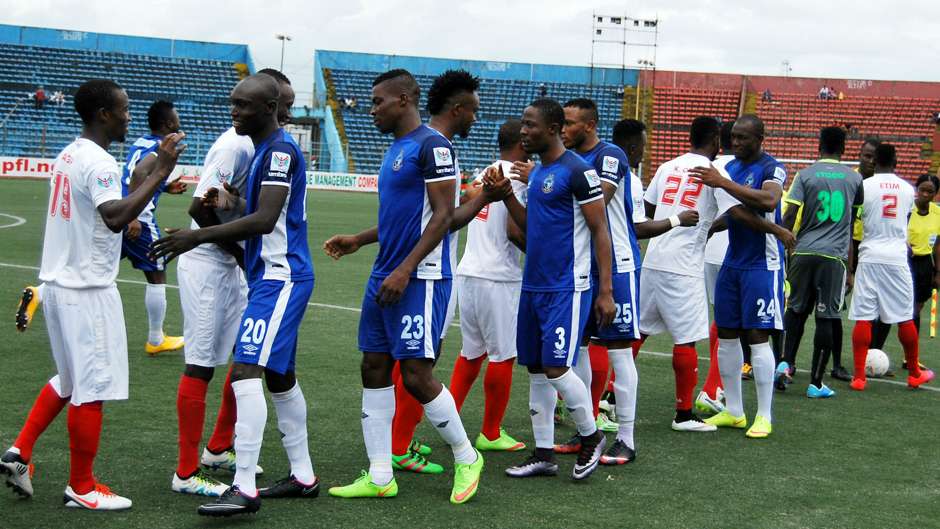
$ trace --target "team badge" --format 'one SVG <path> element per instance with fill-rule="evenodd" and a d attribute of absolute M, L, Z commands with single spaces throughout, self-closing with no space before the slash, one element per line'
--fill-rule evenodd
<path fill-rule="evenodd" d="M 272 171 L 284 173 L 288 172 L 291 161 L 291 155 L 287 153 L 277 152 L 272 152 L 272 154 L 269 171 Z"/>
<path fill-rule="evenodd" d="M 433 150 L 435 162 L 435 165 L 439 167 L 444 166 L 448 166 L 453 165 L 453 158 L 450 149 L 443 147 L 435 147 Z"/>
<path fill-rule="evenodd" d="M 227 183 L 231 181 L 231 177 L 233 176 L 233 172 L 226 173 L 221 170 L 217 170 L 216 176 L 219 183 Z"/>
<path fill-rule="evenodd" d="M 109 175 L 105 176 L 100 176 L 96 177 L 97 182 L 100 187 L 105 188 L 109 188 L 113 185 L 114 181 L 113 175 Z"/>
<path fill-rule="evenodd" d="M 753 173 L 748 173 L 748 174 L 745 180 L 744 185 L 748 187 L 753 187 L 754 181 L 754 177 Z"/>
<path fill-rule="evenodd" d="M 602 172 L 616 174 L 619 169 L 619 161 L 617 158 L 610 156 L 604 156 L 602 164 Z"/>
<path fill-rule="evenodd" d="M 553 191 L 554 179 L 554 174 L 550 173 L 545 179 L 542 184 L 541 189 L 543 193 L 548 194 Z"/>
<path fill-rule="evenodd" d="M 401 150 L 400 150 L 397 156 L 393 162 L 392 167 L 393 171 L 398 171 L 401 167 L 403 163 L 403 157 L 404 153 L 403 149 Z"/>
<path fill-rule="evenodd" d="M 778 181 L 778 182 L 782 184 L 786 181 L 786 172 L 784 168 L 780 167 L 776 167 L 774 171 L 774 179 Z"/>
<path fill-rule="evenodd" d="M 600 180 L 598 175 L 595 170 L 592 169 L 583 173 L 588 183 L 592 187 L 596 187 L 600 185 Z"/>

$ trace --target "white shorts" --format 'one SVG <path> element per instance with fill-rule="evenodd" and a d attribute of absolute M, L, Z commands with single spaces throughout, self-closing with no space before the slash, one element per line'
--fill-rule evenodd
<path fill-rule="evenodd" d="M 244 274 L 238 266 L 225 264 L 214 260 L 188 254 L 179 257 L 177 273 L 184 324 L 184 355 L 186 364 L 204 367 L 214 367 L 227 364 L 231 356 L 239 330 L 241 319 L 247 303 L 247 286 Z"/>
<path fill-rule="evenodd" d="M 76 405 L 98 401 L 127 400 L 129 383 L 127 337 L 121 298 L 116 286 L 88 289 L 72 289 L 46 284 L 43 290 L 42 303 L 53 357 L 56 364 L 59 381 L 58 393 L 64 397 L 71 396 L 71 404 Z"/>
<path fill-rule="evenodd" d="M 463 340 L 461 355 L 468 359 L 475 359 L 486 354 L 490 362 L 499 362 L 515 358 L 517 354 L 516 338 L 518 309 L 521 291 L 521 282 L 498 282 L 480 278 L 464 276 L 458 276 L 456 281 L 461 316 L 460 327 Z"/>
<path fill-rule="evenodd" d="M 640 332 L 645 335 L 652 335 L 668 332 L 672 335 L 674 344 L 685 344 L 709 338 L 708 308 L 705 282 L 703 278 L 650 269 L 645 269 L 640 278 L 640 290 L 643 294 L 640 299 Z"/>
<path fill-rule="evenodd" d="M 858 264 L 855 276 L 854 290 L 849 312 L 849 319 L 857 321 L 869 321 L 879 319 L 884 323 L 893 324 L 913 319 L 914 302 L 913 281 L 909 266 L 862 262 Z"/>
<path fill-rule="evenodd" d="M 714 305 L 714 297 L 718 274 L 721 268 L 722 264 L 715 264 L 706 262 L 704 265 L 704 279 L 708 302 L 710 305 Z"/>
<path fill-rule="evenodd" d="M 441 335 L 441 343 L 445 339 L 452 324 L 458 307 L 458 290 L 456 286 L 456 281 L 451 281 L 451 290 L 446 313 Z M 439 350 L 437 354 L 441 354 Z"/>

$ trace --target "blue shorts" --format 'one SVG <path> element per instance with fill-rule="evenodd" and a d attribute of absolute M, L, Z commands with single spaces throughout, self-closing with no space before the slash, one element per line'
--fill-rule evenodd
<path fill-rule="evenodd" d="M 715 292 L 714 317 L 717 327 L 731 329 L 754 329 L 783 330 L 784 293 L 784 270 L 773 271 L 763 270 L 744 270 L 722 266 L 717 277 Z"/>
<path fill-rule="evenodd" d="M 238 363 L 261 366 L 281 374 L 294 370 L 299 327 L 302 321 L 314 287 L 314 281 L 287 282 L 276 280 L 259 280 L 249 286 L 247 307 L 242 317 L 235 348 L 234 361 Z"/>
<path fill-rule="evenodd" d="M 375 300 L 384 278 L 369 277 L 363 298 L 358 337 L 359 349 L 365 353 L 388 353 L 396 360 L 415 359 L 426 359 L 435 360 L 438 344 L 441 338 L 451 291 L 452 279 L 433 280 L 411 279 L 398 303 L 381 308 Z"/>
<path fill-rule="evenodd" d="M 164 271 L 165 267 L 165 260 L 162 258 L 158 260 L 151 260 L 148 255 L 151 249 L 151 243 L 160 238 L 161 234 L 158 226 L 154 224 L 141 223 L 141 233 L 137 239 L 129 239 L 125 233 L 122 237 L 122 242 L 121 257 L 129 260 L 134 268 L 146 272 Z"/>
<path fill-rule="evenodd" d="M 568 291 L 558 292 L 537 292 L 525 291 L 521 293 L 517 323 L 517 351 L 519 364 L 532 367 L 545 366 L 555 367 L 572 366 L 577 360 L 578 352 L 585 325 L 591 310 L 592 290 L 579 292 Z"/>
<path fill-rule="evenodd" d="M 588 319 L 583 335 L 592 339 L 611 341 L 624 341 L 640 339 L 639 322 L 639 283 L 640 269 L 633 272 L 612 274 L 613 294 L 616 310 L 616 315 L 611 325 L 598 330 L 592 305 L 596 302 L 598 279 L 593 279 L 594 287 L 591 305 L 588 309 Z"/>

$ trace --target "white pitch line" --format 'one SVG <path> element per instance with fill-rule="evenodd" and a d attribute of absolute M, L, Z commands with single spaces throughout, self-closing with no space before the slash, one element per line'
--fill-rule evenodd
<path fill-rule="evenodd" d="M 308 306 L 324 308 L 360 313 L 362 309 L 335 305 L 309 302 Z M 37 271 L 38 267 L 13 264 L 0 262 L 0 267 L 4 267 Z M 639 351 L 645 355 L 667 358 L 672 358 L 672 353 L 644 350 Z M 877 378 L 869 378 L 868 380 L 876 382 L 900 386 L 907 387 L 907 383 L 903 382 Z M 148 285 L 145 281 L 122 279 L 116 279 L 117 282 L 140 285 Z M 940 392 L 940 387 L 927 386 L 923 385 L 920 389 L 936 392 Z M 167 287 L 176 289 L 180 288 L 177 285 L 167 284 Z M 698 356 L 699 360 L 709 360 L 709 357 Z M 456 322 L 451 325 L 459 328 L 459 322 Z"/>
<path fill-rule="evenodd" d="M 6 217 L 14 220 L 9 224 L 0 225 L 0 229 L 10 228 L 19 226 L 24 224 L 28 221 L 24 218 L 13 215 L 4 213 L 0 213 L 0 217 Z"/>

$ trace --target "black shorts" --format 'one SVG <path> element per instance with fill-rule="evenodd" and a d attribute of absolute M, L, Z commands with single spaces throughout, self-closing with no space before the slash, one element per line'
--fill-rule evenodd
<path fill-rule="evenodd" d="M 830 319 L 840 319 L 844 304 L 845 292 L 846 268 L 842 260 L 826 256 L 810 254 L 795 254 L 790 261 L 787 276 L 790 287 L 790 293 L 787 306 L 798 314 L 805 314 L 815 310 L 816 317 Z"/>
<path fill-rule="evenodd" d="M 934 287 L 933 282 L 935 271 L 932 255 L 928 254 L 923 256 L 913 256 L 910 262 L 914 286 L 914 295 L 915 303 L 924 303 L 931 298 Z"/>

